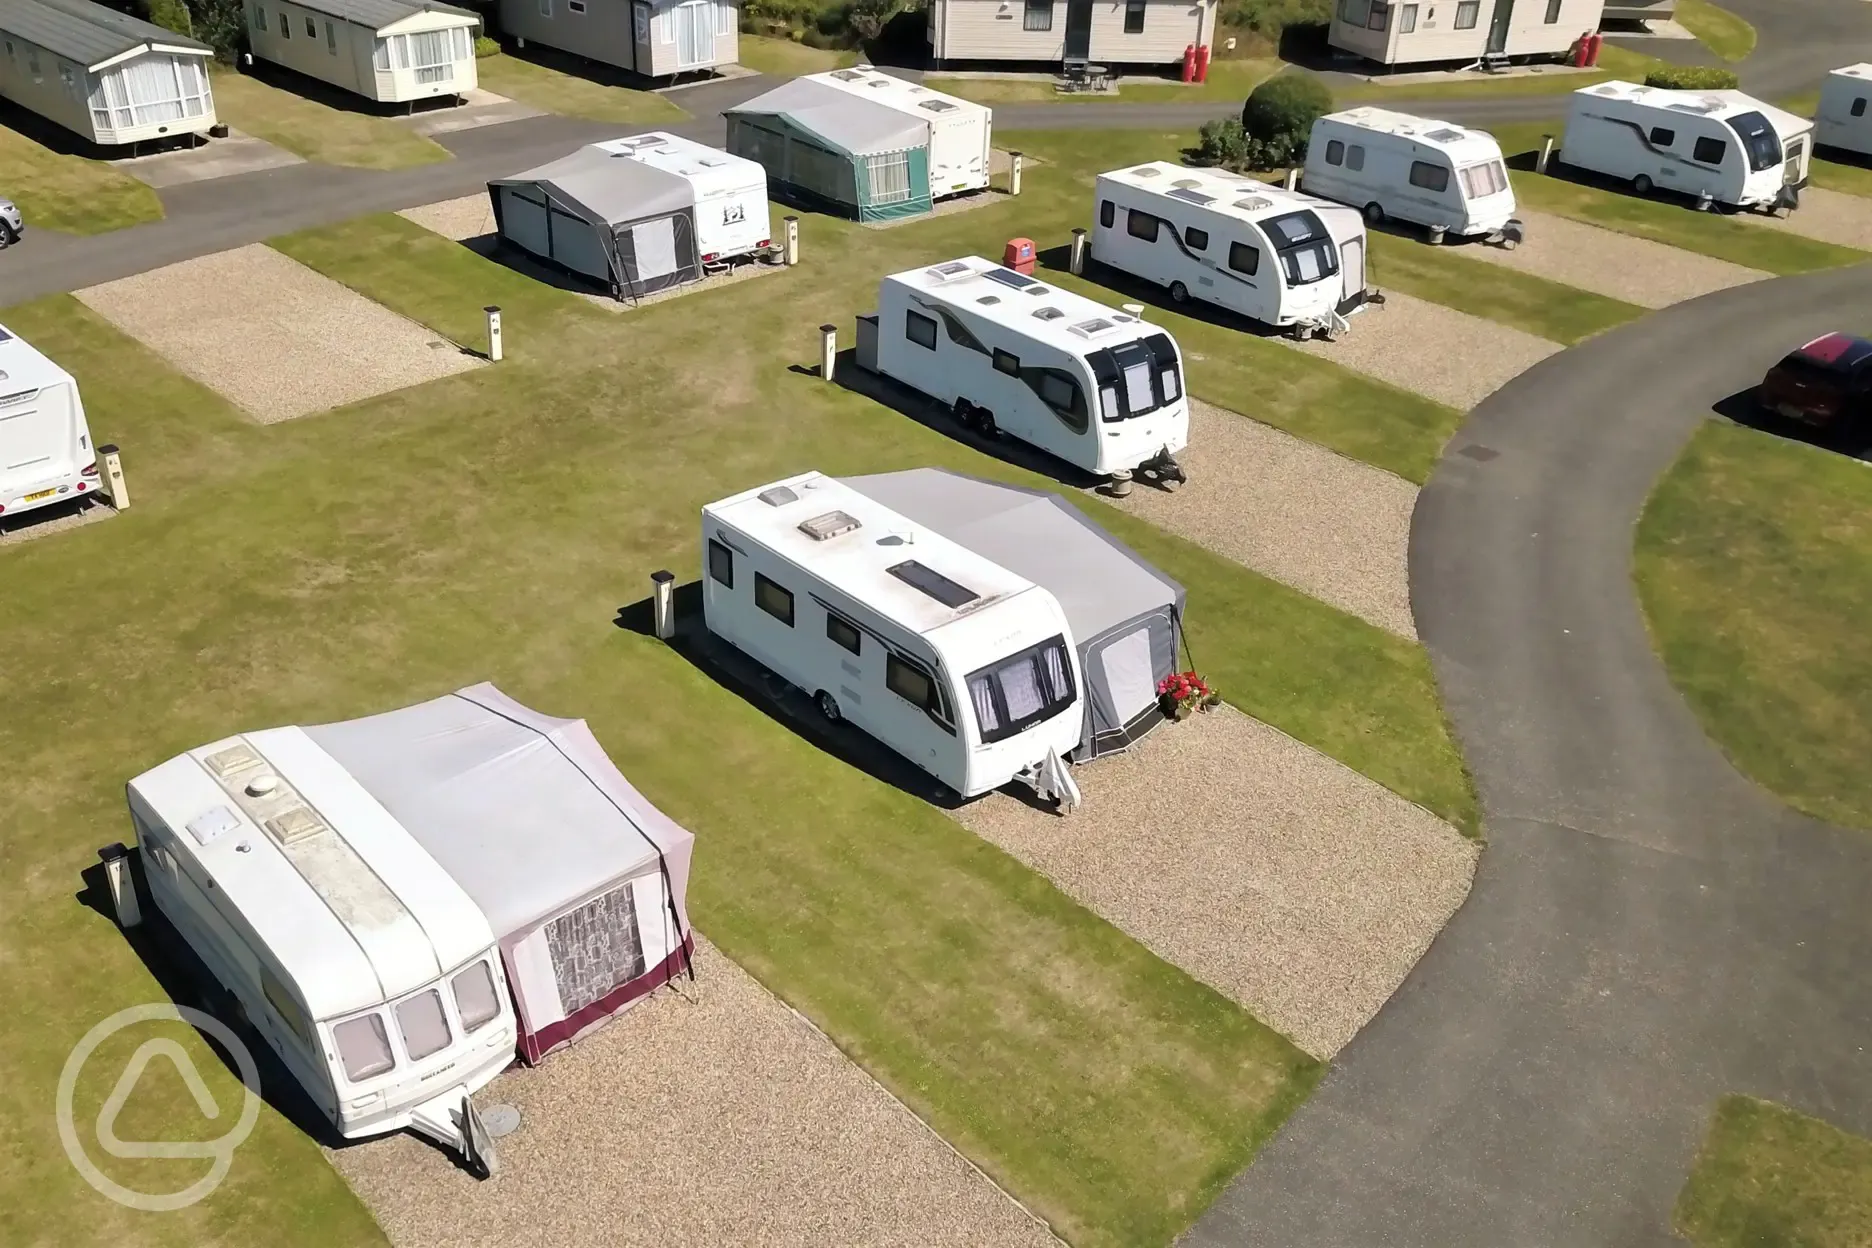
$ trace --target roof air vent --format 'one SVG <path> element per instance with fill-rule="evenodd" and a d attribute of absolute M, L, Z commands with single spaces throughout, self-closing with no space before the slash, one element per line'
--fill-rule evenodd
<path fill-rule="evenodd" d="M 795 491 L 786 486 L 774 486 L 759 493 L 758 498 L 763 502 L 771 506 L 778 507 L 787 505 L 797 501 L 799 496 Z"/>
<path fill-rule="evenodd" d="M 841 81 L 847 81 L 864 80 L 865 74 L 850 70 L 840 70 L 832 72 L 830 76 Z"/>
<path fill-rule="evenodd" d="M 1062 319 L 1064 314 L 1060 309 L 1050 306 L 1037 309 L 1033 312 L 1034 316 L 1045 321 L 1050 321 Z"/>
<path fill-rule="evenodd" d="M 238 744 L 208 756 L 203 760 L 207 768 L 218 778 L 225 778 L 236 772 L 259 766 L 262 760 L 252 748 L 245 744 Z"/>
<path fill-rule="evenodd" d="M 251 796 L 258 797 L 266 797 L 275 792 L 279 786 L 279 777 L 267 772 L 263 772 L 249 780 L 245 787 L 245 791 Z"/>
<path fill-rule="evenodd" d="M 1161 171 L 1152 167 L 1147 166 L 1137 168 L 1131 171 L 1134 176 L 1141 178 L 1151 178 L 1160 176 Z"/>
<path fill-rule="evenodd" d="M 1201 187 L 1201 182 L 1196 179 L 1186 178 L 1175 181 L 1172 185 L 1177 188 L 1184 189 L 1195 189 Z"/>
<path fill-rule="evenodd" d="M 825 541 L 859 529 L 861 525 L 859 521 L 842 510 L 834 510 L 801 522 L 797 528 L 816 541 Z"/>
<path fill-rule="evenodd" d="M 1248 211 L 1259 211 L 1273 207 L 1273 201 L 1265 196 L 1250 196 L 1234 202 L 1234 207 Z"/>
<path fill-rule="evenodd" d="M 303 806 L 294 806 L 267 820 L 263 826 L 276 842 L 284 846 L 289 846 L 300 843 L 326 830 L 324 822 L 308 808 Z"/>

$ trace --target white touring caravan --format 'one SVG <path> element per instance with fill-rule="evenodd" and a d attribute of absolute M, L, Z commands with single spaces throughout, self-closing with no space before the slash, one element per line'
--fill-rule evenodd
<path fill-rule="evenodd" d="M 695 247 L 704 265 L 749 256 L 768 247 L 772 239 L 765 169 L 756 162 L 669 133 L 653 132 L 594 144 L 595 148 L 681 178 L 690 183 L 694 193 Z"/>
<path fill-rule="evenodd" d="M 1079 799 L 1063 759 L 1079 745 L 1084 719 L 1077 648 L 1064 612 L 1052 593 L 815 471 L 734 495 L 703 508 L 703 599 L 706 628 L 813 697 L 828 719 L 848 721 L 967 799 L 1018 779 L 1071 808 Z"/>
<path fill-rule="evenodd" d="M 392 815 L 301 729 L 284 727 L 228 738 L 175 757 L 129 782 L 127 795 L 152 900 L 344 1138 L 356 1138 L 410 1128 L 473 1157 L 475 1116 L 468 1100 L 515 1057 L 516 1023 L 494 933 L 482 909 Z"/>
<path fill-rule="evenodd" d="M 1161 481 L 1184 481 L 1184 473 L 1174 456 L 1188 445 L 1189 416 L 1181 352 L 1167 331 L 976 256 L 886 276 L 880 287 L 874 343 L 867 343 L 861 320 L 859 363 L 951 406 L 958 420 L 988 437 L 1005 433 L 1100 477 L 1137 472 Z"/>
<path fill-rule="evenodd" d="M 990 185 L 992 113 L 989 107 L 879 72 L 866 65 L 807 76 L 812 80 L 884 105 L 927 124 L 929 133 L 928 158 L 928 182 L 933 199 L 986 188 Z"/>
<path fill-rule="evenodd" d="M 99 482 L 96 455 L 74 377 L 0 325 L 0 516 L 9 516 L 97 491 Z"/>
<path fill-rule="evenodd" d="M 1460 237 L 1493 236 L 1504 228 L 1515 212 L 1514 196 L 1499 144 L 1485 132 L 1374 107 L 1361 107 L 1322 116 L 1315 122 L 1309 137 L 1303 187 L 1308 193 L 1360 209 L 1371 226 L 1393 218 Z"/>
<path fill-rule="evenodd" d="M 1823 82 L 1815 115 L 1815 142 L 1820 145 L 1862 155 L 1872 155 L 1872 114 L 1868 110 L 1872 95 L 1872 64 L 1859 63 L 1830 71 Z"/>
<path fill-rule="evenodd" d="M 1736 91 L 1689 91 L 1652 88 L 1615 80 L 1572 92 L 1560 153 L 1566 164 L 1629 183 L 1639 195 L 1661 190 L 1699 198 L 1706 195 L 1722 207 L 1770 209 L 1793 201 L 1789 189 L 1806 184 L 1811 156 L 1813 123 Z"/>
<path fill-rule="evenodd" d="M 1344 332 L 1346 317 L 1360 309 L 1366 300 L 1366 229 L 1358 211 L 1218 169 L 1190 169 L 1160 161 L 1098 175 L 1090 254 L 1101 263 L 1166 288 L 1174 301 L 1203 300 L 1269 325 L 1303 334 Z"/>

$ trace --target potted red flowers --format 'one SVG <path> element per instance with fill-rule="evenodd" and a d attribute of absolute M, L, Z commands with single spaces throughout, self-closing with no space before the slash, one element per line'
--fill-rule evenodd
<path fill-rule="evenodd" d="M 1168 717 L 1178 720 L 1186 719 L 1193 711 L 1206 710 L 1220 703 L 1220 697 L 1197 672 L 1192 670 L 1169 675 L 1159 682 L 1157 689 L 1163 713 Z"/>

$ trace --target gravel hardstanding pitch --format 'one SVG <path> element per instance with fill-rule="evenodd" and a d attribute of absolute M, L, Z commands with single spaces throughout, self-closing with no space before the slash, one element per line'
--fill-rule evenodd
<path fill-rule="evenodd" d="M 1464 411 L 1534 364 L 1562 349 L 1558 344 L 1449 308 L 1388 291 L 1386 304 L 1369 308 L 1352 318 L 1350 331 L 1331 343 L 1316 339 L 1301 343 L 1282 338 L 1291 346 Z"/>
<path fill-rule="evenodd" d="M 1800 191 L 1800 207 L 1790 214 L 1772 216 L 1753 212 L 1737 213 L 1736 219 L 1821 241 L 1872 252 L 1872 200 L 1855 195 L 1810 186 Z"/>
<path fill-rule="evenodd" d="M 1225 705 L 1181 723 L 1167 723 L 1132 750 L 1075 772 L 1086 803 L 1064 819 L 998 793 L 959 809 L 960 821 L 1054 881 L 1069 894 L 1179 967 L 1238 1001 L 1309 1053 L 1324 1059 L 1337 1053 L 1389 998 L 1467 896 L 1478 847 L 1429 813 L 1316 751 Z"/>
<path fill-rule="evenodd" d="M 76 292 L 76 297 L 118 328 L 143 342 L 187 375 L 221 393 L 260 422 L 271 423 L 315 413 L 474 368 L 482 362 L 436 334 L 266 246 L 255 244 L 173 265 Z"/>
<path fill-rule="evenodd" d="M 1415 639 L 1407 571 L 1409 527 L 1418 489 L 1405 480 L 1234 413 L 1192 399 L 1190 446 L 1180 457 L 1191 479 L 1172 494 L 1140 484 L 1126 498 L 1109 500 L 1167 530 L 1385 629 Z"/>
<path fill-rule="evenodd" d="M 1715 291 L 1763 279 L 1768 274 L 1649 240 L 1538 212 L 1517 212 L 1527 226 L 1527 240 L 1512 250 L 1476 243 L 1462 245 L 1460 255 L 1500 265 L 1647 308 L 1661 308 Z"/>
<path fill-rule="evenodd" d="M 510 1070 L 476 1098 L 482 1104 L 510 1103 L 523 1113 L 519 1130 L 499 1142 L 500 1175 L 479 1183 L 428 1144 L 407 1133 L 333 1151 L 330 1158 L 399 1248 L 472 1248 L 488 1244 L 560 1245 L 767 1246 L 892 1245 L 1058 1247 L 1050 1232 L 954 1152 L 838 1049 L 699 936 L 696 983 L 659 991 L 599 1032 L 534 1069 Z"/>

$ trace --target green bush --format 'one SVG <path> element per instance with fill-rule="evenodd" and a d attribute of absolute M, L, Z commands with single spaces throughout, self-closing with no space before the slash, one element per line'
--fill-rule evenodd
<path fill-rule="evenodd" d="M 1199 132 L 1198 159 L 1201 163 L 1212 166 L 1239 167 L 1247 158 L 1247 139 L 1240 121 L 1230 118 L 1213 120 L 1202 125 Z"/>
<path fill-rule="evenodd" d="M 217 59 L 224 63 L 234 63 L 246 45 L 246 20 L 239 0 L 187 0 L 193 37 L 214 48 Z"/>
<path fill-rule="evenodd" d="M 148 0 L 146 7 L 146 18 L 153 24 L 170 31 L 186 36 L 193 36 L 193 24 L 187 7 L 183 0 Z"/>
<path fill-rule="evenodd" d="M 1249 96 L 1242 109 L 1242 125 L 1249 137 L 1270 140 L 1297 135 L 1303 140 L 1315 120 L 1332 109 L 1332 93 L 1317 77 L 1300 72 L 1281 73 L 1259 84 Z"/>
<path fill-rule="evenodd" d="M 1734 89 L 1739 86 L 1739 78 L 1736 72 L 1723 67 L 1661 65 L 1646 74 L 1645 85 L 1650 87 L 1685 90 L 1721 90 Z"/>
<path fill-rule="evenodd" d="M 500 54 L 502 46 L 494 39 L 485 35 L 479 35 L 474 41 L 474 54 L 477 59 L 490 57 Z"/>
<path fill-rule="evenodd" d="M 1260 37 L 1277 48 L 1287 27 L 1316 27 L 1323 31 L 1330 24 L 1332 13 L 1332 0 L 1224 0 L 1219 13 L 1220 24 L 1236 30 L 1244 30 Z"/>

